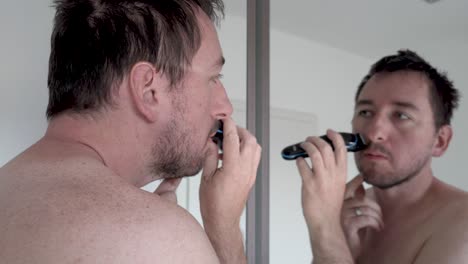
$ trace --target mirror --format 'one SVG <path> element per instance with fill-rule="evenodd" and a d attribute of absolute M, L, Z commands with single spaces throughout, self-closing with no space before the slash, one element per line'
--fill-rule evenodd
<path fill-rule="evenodd" d="M 462 95 L 468 94 L 468 79 L 464 64 L 468 59 L 468 35 L 466 31 L 468 24 L 468 1 L 373 1 L 369 0 L 355 1 L 327 1 L 323 0 L 305 1 L 295 0 L 289 1 L 271 0 L 271 107 L 292 116 L 287 121 L 292 123 L 287 129 L 280 130 L 286 122 L 272 114 L 270 185 L 270 263 L 310 263 L 311 253 L 307 230 L 300 206 L 300 191 L 301 181 L 294 162 L 281 160 L 279 151 L 286 146 L 305 139 L 307 135 L 322 135 L 328 127 L 338 131 L 350 131 L 354 105 L 354 96 L 358 85 L 373 63 L 384 56 L 396 53 L 398 49 L 407 48 L 415 51 L 435 67 L 446 72 Z M 463 138 L 468 132 L 468 124 L 463 116 L 468 110 L 468 102 L 462 96 L 459 108 L 455 111 L 453 122 L 454 135 L 448 151 L 441 157 L 433 160 L 433 172 L 439 179 L 468 191 L 468 181 L 462 172 L 467 169 L 465 154 L 468 149 L 468 141 Z M 348 170 L 348 180 L 357 175 L 353 155 L 349 153 Z"/>

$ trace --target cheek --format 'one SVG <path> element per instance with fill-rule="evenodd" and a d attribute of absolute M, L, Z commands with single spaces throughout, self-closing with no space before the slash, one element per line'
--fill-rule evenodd
<path fill-rule="evenodd" d="M 416 126 L 418 125 L 412 124 L 403 124 L 405 125 L 396 126 L 395 133 L 397 133 L 397 137 L 400 145 L 404 148 L 411 152 L 413 148 L 420 149 L 422 145 L 427 145 L 427 128 L 421 127 Z"/>
<path fill-rule="evenodd" d="M 422 137 L 421 134 L 406 134 L 401 137 L 399 142 L 393 146 L 394 158 L 400 163 L 410 163 L 417 159 L 421 157 L 426 156 L 432 152 L 432 146 L 431 142 L 429 142 L 427 138 Z"/>
<path fill-rule="evenodd" d="M 363 122 L 358 119 L 354 117 L 353 118 L 351 122 L 352 130 L 353 134 L 354 133 L 362 132 L 361 133 L 363 132 L 364 125 L 363 127 Z"/>

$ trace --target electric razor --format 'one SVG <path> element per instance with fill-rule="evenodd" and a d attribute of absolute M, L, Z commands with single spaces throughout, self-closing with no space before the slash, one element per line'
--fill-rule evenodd
<path fill-rule="evenodd" d="M 360 151 L 364 149 L 368 146 L 366 143 L 364 138 L 359 134 L 355 134 L 343 132 L 338 133 L 343 137 L 346 148 L 348 152 L 355 152 Z M 307 153 L 300 145 L 302 142 L 289 146 L 283 149 L 281 153 L 282 157 L 286 160 L 294 160 L 300 157 L 306 158 L 308 155 Z M 324 135 L 319 137 L 321 138 L 331 145 L 331 146 L 334 151 L 334 147 L 331 140 L 325 135 Z"/>
<path fill-rule="evenodd" d="M 212 139 L 217 145 L 220 152 L 224 151 L 223 150 L 223 123 L 220 119 L 218 122 L 218 128 L 215 134 Z"/>

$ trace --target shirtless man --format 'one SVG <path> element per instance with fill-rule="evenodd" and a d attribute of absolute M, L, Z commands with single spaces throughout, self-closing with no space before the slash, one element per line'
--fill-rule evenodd
<path fill-rule="evenodd" d="M 349 182 L 345 189 L 342 183 L 346 176 L 345 155 L 341 148 L 333 155 L 329 155 L 328 150 L 316 137 L 306 144 L 312 156 L 315 152 L 317 159 L 322 158 L 328 167 L 314 167 L 314 172 L 301 161 L 297 161 L 304 181 L 304 212 L 311 236 L 315 263 L 347 263 L 412 264 L 468 263 L 468 194 L 437 179 L 433 174 L 431 167 L 432 157 L 439 157 L 447 150 L 452 136 L 451 120 L 453 111 L 458 106 L 458 93 L 445 75 L 441 74 L 414 52 L 406 50 L 379 60 L 371 69 L 360 85 L 355 98 L 355 112 L 352 123 L 353 131 L 361 133 L 370 143 L 369 149 L 355 154 L 355 159 L 360 175 Z M 374 187 L 365 190 L 362 184 L 363 180 Z M 339 196 L 344 197 L 342 205 Z M 335 221 L 340 216 L 342 221 Z M 325 215 L 320 214 L 322 209 Z"/>
<path fill-rule="evenodd" d="M 130 1 L 65 0 L 57 1 L 48 82 L 50 97 L 47 113 L 49 125 L 44 137 L 0 169 L 0 263 L 246 263 L 239 222 L 248 194 L 255 180 L 261 149 L 254 138 L 247 130 L 237 127 L 231 118 L 232 106 L 219 79 L 224 60 L 213 21 L 224 11 L 222 1 L 156 1 L 134 0 Z M 182 177 L 197 174 L 203 168 L 200 199 L 204 228 L 186 211 L 175 203 L 175 190 Z M 218 150 L 212 139 L 218 120 L 224 120 L 224 151 L 222 168 L 218 168 Z M 157 179 L 164 179 L 153 195 L 139 188 Z"/>

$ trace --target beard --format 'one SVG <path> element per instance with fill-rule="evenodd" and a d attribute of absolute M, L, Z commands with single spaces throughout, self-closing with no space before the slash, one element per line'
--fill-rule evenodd
<path fill-rule="evenodd" d="M 191 139 L 191 134 L 186 130 L 176 121 L 172 120 L 163 134 L 153 148 L 153 157 L 155 157 L 152 167 L 152 174 L 164 178 L 179 178 L 187 176 L 193 176 L 200 172 L 203 166 L 205 154 L 201 151 L 195 151 L 193 148 L 193 143 Z"/>
<path fill-rule="evenodd" d="M 185 116 L 186 110 L 184 106 L 186 100 L 183 94 L 178 93 L 173 99 L 174 110 L 171 114 L 171 118 L 166 127 L 163 131 L 153 147 L 152 152 L 153 161 L 151 167 L 151 172 L 155 177 L 167 179 L 172 178 L 179 178 L 187 176 L 193 176 L 200 172 L 203 167 L 206 153 L 202 145 L 196 143 L 201 143 L 199 138 L 194 137 L 196 128 L 192 130 L 187 125 L 188 123 Z M 208 139 L 208 134 L 205 141 L 205 143 Z"/>
<path fill-rule="evenodd" d="M 364 164 L 355 156 L 356 163 L 358 170 L 363 177 L 365 182 L 380 189 L 388 189 L 402 184 L 410 180 L 414 177 L 419 174 L 429 161 L 431 156 L 429 151 L 424 153 L 416 155 L 419 158 L 412 159 L 408 164 L 407 162 L 404 166 L 391 171 L 391 170 L 384 171 L 378 167 L 379 165 L 374 163 L 370 164 Z M 374 146 L 370 146 L 386 154 L 389 159 L 393 160 L 392 154 L 380 145 L 376 145 Z"/>

